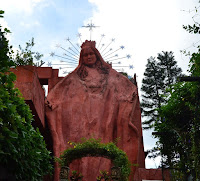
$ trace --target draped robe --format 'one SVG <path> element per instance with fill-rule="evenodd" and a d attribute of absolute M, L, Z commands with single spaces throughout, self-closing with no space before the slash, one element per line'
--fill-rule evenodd
<path fill-rule="evenodd" d="M 136 106 L 138 105 L 137 88 L 131 81 L 121 74 L 111 68 L 107 74 L 99 73 L 96 68 L 91 68 L 87 67 L 88 76 L 83 80 L 77 75 L 77 69 L 57 83 L 53 89 L 49 93 L 46 100 L 46 115 L 48 124 L 53 140 L 53 148 L 54 156 L 58 157 L 62 151 L 69 147 L 68 141 L 76 142 L 80 142 L 82 138 L 101 138 L 102 142 L 106 143 L 119 138 L 117 145 L 118 147 L 126 152 L 131 163 L 137 163 L 139 143 L 138 136 L 138 127 L 134 125 L 140 117 L 140 114 L 136 114 Z M 97 176 L 99 175 L 99 170 L 109 170 L 111 165 L 110 161 L 109 161 L 104 158 L 96 158 L 86 157 L 81 160 L 75 161 L 70 165 L 71 170 L 77 170 L 83 174 L 83 181 L 95 181 Z M 59 181 L 59 171 L 58 164 L 55 164 L 54 180 Z M 131 170 L 135 173 L 135 167 Z"/>

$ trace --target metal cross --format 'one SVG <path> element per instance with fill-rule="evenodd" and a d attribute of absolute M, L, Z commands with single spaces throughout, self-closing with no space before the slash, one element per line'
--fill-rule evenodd
<path fill-rule="evenodd" d="M 83 26 L 81 27 L 89 28 L 90 34 L 90 39 L 91 41 L 92 32 L 93 28 L 99 27 L 100 26 L 96 26 L 92 23 L 92 19 L 90 24 L 87 24 L 87 26 Z"/>

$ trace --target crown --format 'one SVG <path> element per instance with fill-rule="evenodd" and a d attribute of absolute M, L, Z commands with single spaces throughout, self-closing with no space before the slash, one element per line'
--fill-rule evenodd
<path fill-rule="evenodd" d="M 95 46 L 96 42 L 94 41 L 90 41 L 86 40 L 81 46 L 81 48 L 83 48 L 87 46 L 88 48 L 88 46 L 91 47 L 95 48 Z"/>

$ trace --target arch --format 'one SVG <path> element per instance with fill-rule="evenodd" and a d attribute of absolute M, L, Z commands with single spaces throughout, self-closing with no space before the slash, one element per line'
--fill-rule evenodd
<path fill-rule="evenodd" d="M 60 157 L 55 159 L 58 161 L 61 167 L 64 166 L 69 166 L 72 161 L 78 159 L 80 159 L 84 157 L 103 157 L 111 160 L 112 164 L 116 167 L 120 168 L 121 178 L 120 180 L 127 181 L 130 174 L 131 169 L 131 165 L 125 152 L 117 147 L 115 143 L 111 142 L 107 143 L 101 143 L 100 139 L 89 138 L 91 139 L 83 139 L 83 141 L 78 143 L 71 142 L 67 142 L 71 145 L 71 148 L 66 149 L 60 156 Z"/>

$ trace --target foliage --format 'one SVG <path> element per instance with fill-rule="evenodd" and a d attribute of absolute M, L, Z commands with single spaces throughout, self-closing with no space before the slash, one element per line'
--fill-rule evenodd
<path fill-rule="evenodd" d="M 17 53 L 14 59 L 16 65 L 18 66 L 23 65 L 28 65 L 41 66 L 46 62 L 44 62 L 40 59 L 44 56 L 38 52 L 33 52 L 32 49 L 33 48 L 35 44 L 34 42 L 34 38 L 32 38 L 32 40 L 28 42 L 26 42 L 26 46 L 24 50 L 19 44 L 19 49 L 21 50 L 17 50 Z M 34 63 L 35 62 L 37 63 Z"/>
<path fill-rule="evenodd" d="M 105 170 L 101 171 L 100 172 L 100 176 L 97 177 L 97 181 L 105 180 L 106 181 L 111 181 L 112 179 L 108 172 Z"/>
<path fill-rule="evenodd" d="M 193 53 L 189 63 L 190 72 L 192 76 L 196 76 L 199 77 L 200 75 L 200 46 L 197 53 Z"/>
<path fill-rule="evenodd" d="M 12 54 L 13 52 L 11 50 L 12 47 L 8 45 L 8 41 L 5 36 L 9 33 L 11 32 L 6 28 L 5 28 L 3 32 L 2 28 L 0 24 L 0 66 L 1 64 L 0 68 L 0 72 L 5 72 L 9 70 L 9 68 L 15 65 L 13 61 L 9 58 Z M 0 10 L 0 18 L 3 17 L 4 11 Z"/>
<path fill-rule="evenodd" d="M 195 24 L 192 25 L 194 26 L 189 25 L 185 26 L 186 25 L 182 25 L 184 26 L 182 27 L 190 33 L 198 34 L 196 33 L 200 34 L 200 29 L 199 25 Z"/>
<path fill-rule="evenodd" d="M 194 22 L 194 24 L 192 25 L 183 25 L 183 29 L 184 29 L 190 33 L 199 34 L 200 34 L 200 26 L 199 22 L 195 20 L 196 18 L 195 17 L 200 15 L 197 14 L 198 12 L 199 7 L 200 9 L 199 5 L 197 8 L 196 6 L 193 10 L 189 10 L 189 12 L 193 12 L 194 14 L 192 18 Z M 200 4 L 200 1 L 199 2 Z"/>
<path fill-rule="evenodd" d="M 75 170 L 72 171 L 72 177 L 71 175 L 70 179 L 75 181 L 82 180 L 83 176 L 81 173 L 79 173 Z"/>
<path fill-rule="evenodd" d="M 9 71 L 10 67 L 15 65 L 13 61 L 10 57 L 12 57 L 12 53 L 11 47 L 8 46 L 8 41 L 5 36 L 9 31 L 0 27 L 0 93 L 0 160 L 1 166 L 5 167 L 7 170 L 15 176 L 16 180 L 41 180 L 43 176 L 50 173 L 52 169 L 50 162 L 51 159 L 50 154 L 46 147 L 44 140 L 39 131 L 34 129 L 31 124 L 33 120 L 31 112 L 29 108 L 25 103 L 18 89 L 14 88 L 14 84 L 12 83 L 16 80 L 16 76 L 13 73 Z M 0 11 L 1 18 L 4 12 Z"/>
<path fill-rule="evenodd" d="M 200 82 L 180 82 L 173 85 L 169 90 L 169 98 L 166 104 L 162 106 L 159 110 L 159 118 L 163 121 L 155 123 L 156 136 L 158 139 L 157 147 L 153 150 L 161 150 L 162 159 L 162 164 L 167 167 L 174 170 L 172 172 L 176 180 L 187 180 L 189 176 L 193 176 L 193 180 L 198 180 L 200 177 Z M 191 77 L 200 77 L 200 46 L 198 51 L 192 54 L 190 59 L 189 66 L 189 72 Z M 192 31 L 191 25 L 187 27 L 190 29 L 184 28 Z M 193 31 L 195 34 L 200 32 Z"/>
<path fill-rule="evenodd" d="M 120 73 L 128 78 L 128 74 L 125 72 L 120 72 Z"/>
<path fill-rule="evenodd" d="M 129 80 L 133 81 L 134 80 L 132 76 L 128 75 L 128 73 L 124 72 L 118 72 L 128 78 Z"/>
<path fill-rule="evenodd" d="M 168 88 L 175 82 L 177 77 L 181 74 L 181 69 L 177 66 L 177 62 L 174 59 L 173 52 L 166 52 L 162 51 L 164 52 L 158 54 L 157 59 L 157 61 L 154 57 L 150 57 L 148 60 L 144 74 L 144 77 L 142 81 L 142 85 L 141 89 L 143 94 L 142 95 L 142 100 L 141 104 L 142 110 L 142 114 L 146 119 L 143 123 L 145 127 L 144 128 L 144 129 L 148 129 L 153 127 L 154 123 L 158 120 L 158 109 L 166 102 L 167 98 L 167 96 L 163 96 L 166 92 L 166 88 Z"/>
<path fill-rule="evenodd" d="M 66 165 L 68 166 L 72 161 L 76 159 L 80 159 L 87 156 L 94 157 L 104 157 L 110 159 L 115 166 L 120 168 L 121 170 L 121 181 L 129 180 L 128 179 L 129 174 L 130 176 L 130 163 L 127 156 L 125 152 L 119 149 L 113 142 L 106 143 L 101 143 L 101 139 L 93 139 L 95 138 L 86 139 L 84 138 L 81 143 L 67 142 L 73 147 L 67 149 L 61 154 L 60 158 L 56 158 L 56 159 L 60 164 L 62 166 Z"/>
<path fill-rule="evenodd" d="M 141 89 L 143 92 L 142 97 L 142 101 L 141 105 L 142 109 L 142 116 L 148 117 L 147 118 L 147 120 L 143 123 L 148 126 L 144 128 L 147 128 L 152 127 L 152 123 L 157 119 L 158 113 L 156 109 L 160 107 L 162 102 L 164 101 L 162 95 L 161 97 L 160 92 L 164 86 L 163 78 L 164 80 L 162 69 L 159 70 L 158 65 L 155 59 L 156 58 L 151 57 L 147 60 L 148 62 L 146 66 L 146 69 L 144 73 L 144 77 L 142 81 L 142 85 Z"/>
<path fill-rule="evenodd" d="M 159 63 L 158 63 L 160 68 L 163 69 L 164 75 L 164 80 L 163 78 L 164 84 L 164 88 L 168 88 L 173 84 L 175 83 L 178 76 L 180 76 L 182 71 L 180 67 L 177 66 L 177 60 L 176 62 L 172 51 L 168 52 L 162 51 L 162 53 L 158 53 L 157 60 L 158 58 Z"/>
<path fill-rule="evenodd" d="M 164 157 L 163 164 L 172 168 L 178 169 L 184 174 L 186 178 L 191 174 L 195 174 L 193 178 L 197 178 L 195 175 L 200 176 L 200 140 L 200 114 L 199 103 L 200 94 L 199 90 L 200 86 L 196 83 L 188 83 L 179 83 L 175 84 L 171 90 L 171 95 L 168 103 L 160 108 L 160 116 L 163 122 L 159 123 L 157 122 L 155 126 L 155 130 L 159 133 L 161 133 L 156 136 L 159 140 L 158 146 L 161 151 L 161 153 Z"/>

